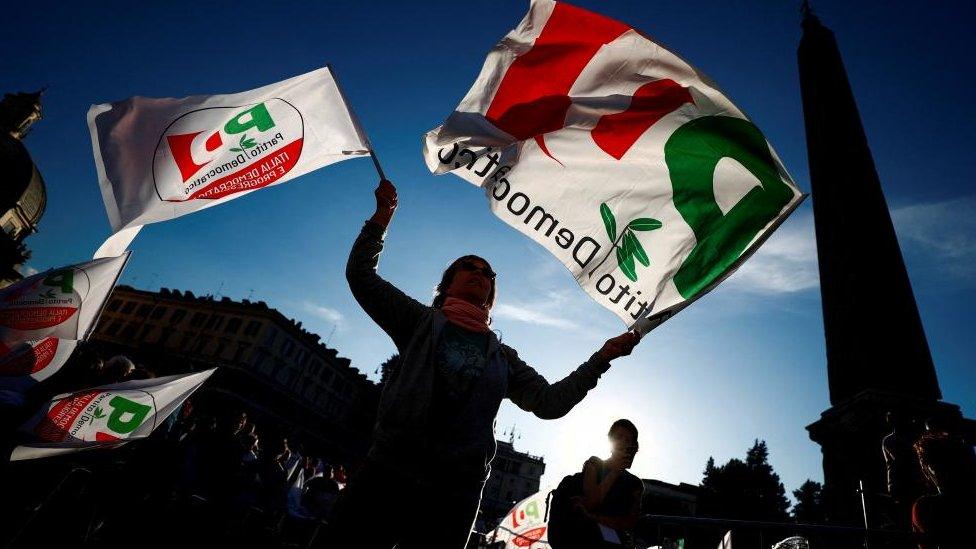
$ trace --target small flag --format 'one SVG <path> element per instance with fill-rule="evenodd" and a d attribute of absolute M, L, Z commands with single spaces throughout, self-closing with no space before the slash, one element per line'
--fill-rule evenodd
<path fill-rule="evenodd" d="M 548 524 L 546 520 L 547 498 L 551 489 L 545 489 L 520 501 L 513 507 L 489 537 L 489 541 L 496 542 L 505 542 L 504 549 L 526 549 L 548 547 Z"/>
<path fill-rule="evenodd" d="M 114 286 L 129 257 L 128 252 L 116 257 L 109 257 L 38 273 L 17 283 L 0 290 L 0 339 L 9 351 L 28 340 L 42 340 L 49 337 L 71 340 L 84 339 L 99 315 L 104 303 Z"/>
<path fill-rule="evenodd" d="M 264 187 L 276 185 L 329 164 L 369 153 L 369 144 L 350 111 L 330 69 L 324 68 L 244 93 L 160 99 L 137 97 L 114 103 L 93 105 L 87 113 L 99 183 L 111 225 L 116 234 L 97 252 L 96 257 L 124 251 L 142 225 L 171 219 L 224 202 Z"/>
<path fill-rule="evenodd" d="M 762 133 L 714 84 L 684 60 L 624 23 L 558 1 L 533 0 L 527 17 L 492 50 L 472 88 L 444 124 L 425 135 L 424 157 L 433 174 L 453 173 L 482 188 L 493 213 L 546 248 L 570 270 L 578 282 L 594 299 L 626 322 L 646 330 L 656 326 L 716 286 L 746 260 L 804 198 Z"/>
<path fill-rule="evenodd" d="M 48 402 L 37 415 L 21 427 L 21 431 L 29 434 L 33 440 L 16 447 L 11 456 L 11 461 L 39 458 L 101 447 L 115 447 L 134 439 L 145 438 L 213 374 L 215 368 L 197 373 L 123 382 L 60 395 Z"/>

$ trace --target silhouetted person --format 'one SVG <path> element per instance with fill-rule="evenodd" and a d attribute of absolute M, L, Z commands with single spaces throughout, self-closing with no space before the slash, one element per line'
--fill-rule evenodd
<path fill-rule="evenodd" d="M 443 273 L 431 307 L 412 299 L 376 273 L 384 235 L 397 204 L 396 188 L 384 179 L 375 191 L 377 206 L 352 248 L 346 272 L 352 293 L 369 316 L 393 339 L 401 359 L 389 376 L 382 393 L 370 450 L 364 466 L 350 482 L 335 508 L 332 547 L 389 548 L 398 543 L 399 548 L 429 547 L 433 535 L 439 548 L 460 549 L 466 544 L 480 504 L 481 493 L 489 471 L 488 464 L 495 452 L 494 423 L 502 399 L 509 398 L 519 407 L 547 420 L 563 416 L 580 402 L 610 365 L 608 361 L 629 354 L 640 338 L 630 331 L 610 340 L 564 380 L 551 384 L 520 359 L 514 349 L 501 344 L 488 325 L 496 294 L 495 274 L 486 260 L 470 254 L 455 260 Z M 428 529 L 430 509 L 437 509 L 437 532 Z"/>
<path fill-rule="evenodd" d="M 633 530 L 639 520 L 643 483 L 639 478 L 627 471 L 631 467 L 638 448 L 638 431 L 633 423 L 624 418 L 613 422 L 608 434 L 612 447 L 611 455 L 606 461 L 594 456 L 585 461 L 582 472 L 564 478 L 560 483 L 552 499 L 549 528 L 549 540 L 553 549 L 592 549 L 607 547 L 633 546 Z"/>
<path fill-rule="evenodd" d="M 117 383 L 128 380 L 136 368 L 135 364 L 127 357 L 123 355 L 116 355 L 109 359 L 102 370 L 102 379 L 99 380 L 99 384 L 108 384 Z"/>
<path fill-rule="evenodd" d="M 923 540 L 919 545 L 920 549 L 971 549 L 976 546 L 976 528 L 972 527 L 976 515 L 976 484 L 973 477 L 976 466 L 974 462 L 972 449 L 966 446 L 962 441 L 943 432 L 926 432 L 914 445 L 922 471 L 929 483 L 933 492 L 918 499 L 914 504 L 912 511 L 913 530 L 923 535 Z"/>
<path fill-rule="evenodd" d="M 886 415 L 886 422 L 891 432 L 882 439 L 882 451 L 886 467 L 887 490 L 889 495 L 898 503 L 911 502 L 917 494 L 918 462 L 912 447 L 912 437 L 904 430 L 904 422 L 893 413 L 889 411 Z"/>

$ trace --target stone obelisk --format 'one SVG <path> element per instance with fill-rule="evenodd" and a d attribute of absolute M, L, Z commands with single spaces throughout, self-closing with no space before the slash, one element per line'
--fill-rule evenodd
<path fill-rule="evenodd" d="M 858 486 L 863 481 L 871 528 L 884 526 L 880 513 L 887 487 L 881 442 L 888 430 L 884 416 L 890 411 L 902 420 L 913 438 L 926 418 L 937 417 L 963 431 L 973 431 L 973 422 L 962 418 L 959 407 L 939 401 L 942 396 L 918 309 L 862 123 L 833 32 L 823 25 L 805 3 L 802 35 L 798 55 L 818 253 L 831 407 L 808 429 L 810 438 L 822 446 L 826 501 L 832 522 L 863 526 L 864 516 Z"/>

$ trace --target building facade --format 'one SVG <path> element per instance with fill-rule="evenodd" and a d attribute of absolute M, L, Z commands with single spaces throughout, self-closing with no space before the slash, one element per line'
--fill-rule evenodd
<path fill-rule="evenodd" d="M 515 450 L 512 442 L 497 441 L 497 452 L 491 464 L 491 472 L 483 491 L 481 509 L 481 519 L 493 528 L 509 510 L 519 501 L 539 491 L 541 477 L 545 471 L 544 458 Z"/>
<path fill-rule="evenodd" d="M 231 404 L 288 429 L 289 433 L 299 433 L 302 439 L 314 442 L 338 461 L 353 462 L 365 455 L 379 394 L 378 388 L 334 349 L 322 344 L 319 337 L 263 302 L 235 301 L 228 298 L 198 297 L 187 291 L 163 289 L 159 292 L 151 292 L 120 285 L 114 290 L 89 340 L 105 354 L 123 353 L 161 376 L 216 366 L 218 370 L 208 386 Z"/>
<path fill-rule="evenodd" d="M 0 103 L 0 162 L 3 166 L 4 177 L 0 186 L 0 228 L 16 242 L 20 242 L 29 235 L 37 231 L 37 226 L 46 206 L 46 190 L 44 181 L 21 140 L 26 136 L 34 123 L 41 119 L 41 91 L 32 93 L 5 94 Z"/>

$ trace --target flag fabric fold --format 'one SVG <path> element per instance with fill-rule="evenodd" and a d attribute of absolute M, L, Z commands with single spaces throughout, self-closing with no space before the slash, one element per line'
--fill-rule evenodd
<path fill-rule="evenodd" d="M 95 448 L 115 447 L 135 439 L 145 438 L 213 374 L 216 369 L 209 369 L 201 372 L 111 384 L 56 396 L 43 406 L 39 412 L 20 429 L 32 439 L 15 448 L 10 456 L 11 461 L 39 458 Z"/>
<path fill-rule="evenodd" d="M 273 84 L 237 94 L 192 96 L 178 99 L 135 97 L 115 103 L 93 105 L 87 114 L 100 189 L 114 234 L 95 256 L 99 257 L 124 250 L 142 225 L 174 218 L 233 199 L 258 189 L 279 184 L 329 164 L 369 153 L 369 145 L 343 97 L 330 68 L 323 68 Z"/>
<path fill-rule="evenodd" d="M 533 0 L 527 17 L 491 51 L 474 85 L 445 123 L 425 135 L 423 153 L 429 169 L 436 174 L 453 173 L 483 189 L 491 210 L 502 220 L 548 249 L 568 268 L 586 292 L 630 326 L 638 323 L 645 330 L 659 324 L 718 284 L 748 258 L 804 198 L 762 133 L 714 84 L 684 60 L 624 23 L 558 1 Z"/>

